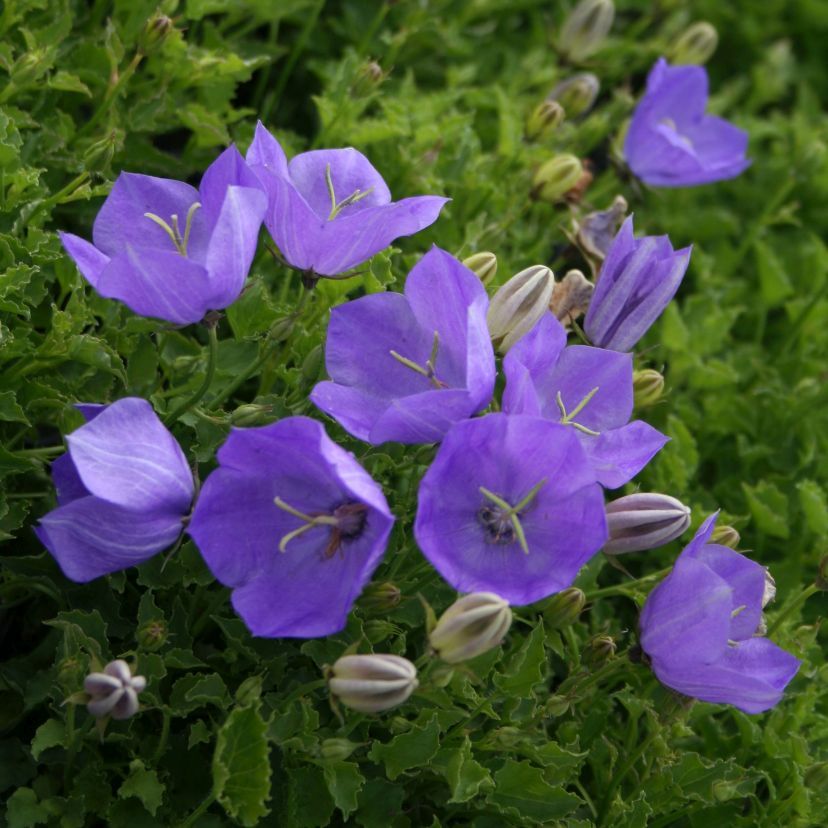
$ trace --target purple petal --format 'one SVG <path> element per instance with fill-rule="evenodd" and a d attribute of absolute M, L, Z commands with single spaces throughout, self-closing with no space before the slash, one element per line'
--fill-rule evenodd
<path fill-rule="evenodd" d="M 70 454 L 68 452 L 54 460 L 51 465 L 51 473 L 57 496 L 58 504 L 62 506 L 80 498 L 88 496 L 90 493 L 81 480 Z"/>
<path fill-rule="evenodd" d="M 704 67 L 691 65 L 669 66 L 662 57 L 654 66 L 648 78 L 646 95 L 642 100 L 647 117 L 653 122 L 669 117 L 679 126 L 690 124 L 703 116 L 707 104 L 708 94 L 708 82 L 707 73 Z M 644 113 L 637 110 L 634 117 L 642 117 Z"/>
<path fill-rule="evenodd" d="M 172 544 L 180 534 L 183 527 L 180 515 L 153 511 L 136 512 L 94 497 L 87 497 L 73 501 L 46 514 L 35 531 L 41 541 L 57 561 L 65 575 L 73 581 L 84 583 L 102 575 L 118 571 L 143 562 Z"/>
<path fill-rule="evenodd" d="M 597 437 L 580 433 L 581 442 L 602 486 L 611 489 L 617 488 L 630 480 L 641 471 L 662 447 L 669 441 L 668 437 L 643 421 L 637 420 L 619 428 L 604 431 Z"/>
<path fill-rule="evenodd" d="M 95 288 L 101 274 L 110 260 L 109 257 L 100 252 L 96 247 L 80 237 L 68 233 L 60 232 L 59 236 L 62 244 L 67 253 L 72 259 L 85 279 Z"/>
<path fill-rule="evenodd" d="M 96 418 L 67 437 L 71 458 L 84 485 L 92 494 L 113 504 L 140 511 L 162 510 L 183 515 L 188 510 L 193 494 L 192 474 L 182 451 L 175 439 L 163 425 L 148 402 L 137 398 L 125 398 L 112 404 Z"/>
<path fill-rule="evenodd" d="M 287 159 L 283 149 L 277 140 L 264 126 L 261 121 L 258 121 L 256 127 L 253 141 L 250 146 L 246 155 L 247 164 L 253 166 L 260 166 L 278 176 L 285 178 L 289 177 Z"/>
<path fill-rule="evenodd" d="M 388 399 L 374 396 L 357 388 L 323 380 L 316 385 L 310 395 L 310 400 L 321 410 L 333 418 L 354 437 L 369 443 L 372 429 L 389 404 Z"/>
<path fill-rule="evenodd" d="M 745 170 L 752 162 L 745 157 L 749 138 L 748 133 L 725 120 L 715 116 L 706 116 L 697 124 L 686 130 L 686 136 L 692 143 L 695 151 L 700 158 L 704 169 L 703 173 L 695 183 L 706 183 L 735 177 Z"/>
<path fill-rule="evenodd" d="M 230 187 L 263 190 L 258 177 L 249 167 L 235 145 L 231 145 L 205 170 L 199 186 L 199 198 L 204 212 L 206 229 L 209 235 L 217 222 Z"/>
<path fill-rule="evenodd" d="M 123 686 L 123 682 L 118 678 L 108 674 L 95 672 L 87 675 L 84 681 L 84 690 L 91 695 L 98 696 L 103 696 L 107 695 Z"/>
<path fill-rule="evenodd" d="M 108 663 L 104 668 L 105 673 L 116 678 L 125 685 L 130 683 L 132 679 L 132 674 L 128 664 L 122 659 L 117 659 Z"/>
<path fill-rule="evenodd" d="M 139 704 L 136 692 L 132 687 L 125 687 L 122 695 L 112 709 L 112 718 L 116 720 L 121 720 L 129 718 L 138 712 Z"/>
<path fill-rule="evenodd" d="M 102 413 L 109 406 L 105 404 L 87 403 L 76 403 L 73 407 L 83 416 L 86 422 L 90 422 Z"/>
<path fill-rule="evenodd" d="M 90 714 L 98 718 L 102 717 L 110 713 L 122 698 L 126 692 L 126 688 L 121 686 L 108 695 L 98 699 L 93 699 L 87 703 L 87 709 Z"/>

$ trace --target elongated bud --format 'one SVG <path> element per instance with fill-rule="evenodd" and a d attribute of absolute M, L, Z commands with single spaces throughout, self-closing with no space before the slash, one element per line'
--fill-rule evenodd
<path fill-rule="evenodd" d="M 319 748 L 320 756 L 324 761 L 333 762 L 344 761 L 361 745 L 344 738 L 329 738 L 323 740 Z"/>
<path fill-rule="evenodd" d="M 636 493 L 614 500 L 606 505 L 606 512 L 609 535 L 609 539 L 603 550 L 605 554 L 614 555 L 637 551 L 647 550 L 661 546 L 680 536 L 690 525 L 690 509 L 678 500 L 670 496 L 658 493 Z"/>
<path fill-rule="evenodd" d="M 143 29 L 138 38 L 137 47 L 137 51 L 141 54 L 147 56 L 159 50 L 175 26 L 172 19 L 162 13 L 155 12 L 147 21 Z"/>
<path fill-rule="evenodd" d="M 586 595 L 580 588 L 570 587 L 550 597 L 543 608 L 543 616 L 546 626 L 551 629 L 560 629 L 571 625 L 578 619 L 586 603 Z"/>
<path fill-rule="evenodd" d="M 91 144 L 83 153 L 83 164 L 85 169 L 90 172 L 105 172 L 109 167 L 115 152 L 122 145 L 123 134 L 116 130 L 112 130 L 102 139 Z"/>
<path fill-rule="evenodd" d="M 565 118 L 565 112 L 563 106 L 556 100 L 545 100 L 534 109 L 527 120 L 525 132 L 527 140 L 536 140 L 552 133 L 562 124 Z"/>
<path fill-rule="evenodd" d="M 507 281 L 496 293 L 490 304 L 487 319 L 489 330 L 496 347 L 500 353 L 506 353 L 510 347 L 532 328 L 548 309 L 555 285 L 554 275 L 549 268 L 541 265 L 535 265 L 520 272 Z"/>
<path fill-rule="evenodd" d="M 418 686 L 416 666 L 403 657 L 387 654 L 347 655 L 337 660 L 329 671 L 328 682 L 331 693 L 344 705 L 359 712 L 374 713 L 392 708 L 404 702 Z"/>
<path fill-rule="evenodd" d="M 499 645 L 510 628 L 512 621 L 512 613 L 508 603 L 495 593 L 479 592 L 467 595 L 454 602 L 443 614 L 429 636 L 430 645 L 442 660 L 451 664 L 469 660 Z"/>
<path fill-rule="evenodd" d="M 462 261 L 464 265 L 475 273 L 484 285 L 489 284 L 495 276 L 497 271 L 497 258 L 494 253 L 487 251 L 481 251 L 470 256 Z"/>
<path fill-rule="evenodd" d="M 659 401 L 663 394 L 665 383 L 663 375 L 655 369 L 642 369 L 633 372 L 633 383 L 634 405 L 637 409 L 653 405 Z"/>
<path fill-rule="evenodd" d="M 581 161 L 575 156 L 570 154 L 561 154 L 544 163 L 534 175 L 532 196 L 542 200 L 554 203 L 561 200 L 571 189 L 577 185 L 584 171 Z"/>
<path fill-rule="evenodd" d="M 571 700 L 564 696 L 560 695 L 553 695 L 548 698 L 544 706 L 544 713 L 549 716 L 556 717 L 561 716 L 567 713 L 571 704 Z"/>
<path fill-rule="evenodd" d="M 385 640 L 400 633 L 400 627 L 385 619 L 377 618 L 366 620 L 363 627 L 366 639 L 373 645 Z"/>
<path fill-rule="evenodd" d="M 239 406 L 229 415 L 230 423 L 235 426 L 246 427 L 265 425 L 273 421 L 273 406 L 271 405 L 250 403 Z"/>
<path fill-rule="evenodd" d="M 724 524 L 718 524 L 715 528 L 710 538 L 710 543 L 726 546 L 732 549 L 737 549 L 741 538 L 740 534 L 734 527 Z"/>
<path fill-rule="evenodd" d="M 577 222 L 575 231 L 576 235 L 576 242 L 587 257 L 596 267 L 596 272 L 604 260 L 608 250 L 623 222 L 629 206 L 623 196 L 617 195 L 612 204 L 607 210 L 593 212 L 585 216 Z"/>
<path fill-rule="evenodd" d="M 380 66 L 377 62 L 372 60 L 363 64 L 357 72 L 353 83 L 350 90 L 353 97 L 363 97 L 369 94 L 381 84 L 385 78 L 385 74 Z"/>
<path fill-rule="evenodd" d="M 268 333 L 268 337 L 274 342 L 279 342 L 287 340 L 292 333 L 295 327 L 296 318 L 292 315 L 275 320 L 270 327 Z"/>
<path fill-rule="evenodd" d="M 600 82 L 597 76 L 591 73 L 578 73 L 558 83 L 549 94 L 547 100 L 556 101 L 561 105 L 569 118 L 574 119 L 587 113 L 592 107 L 600 91 Z"/>
<path fill-rule="evenodd" d="M 398 606 L 401 600 L 401 592 L 398 586 L 390 582 L 372 582 L 364 590 L 358 601 L 359 606 L 366 611 L 373 613 L 385 613 Z"/>
<path fill-rule="evenodd" d="M 684 64 L 701 65 L 707 62 L 716 50 L 718 43 L 718 35 L 716 30 L 709 22 L 701 21 L 693 24 L 674 40 L 668 51 L 669 62 L 673 64 Z"/>
<path fill-rule="evenodd" d="M 315 383 L 319 376 L 323 361 L 323 350 L 321 344 L 313 347 L 304 359 L 300 368 L 302 379 L 309 383 Z"/>
<path fill-rule="evenodd" d="M 612 0 L 581 0 L 568 16 L 561 30 L 558 40 L 559 50 L 570 60 L 578 62 L 592 54 L 601 47 L 612 26 L 615 10 Z"/>
<path fill-rule="evenodd" d="M 146 680 L 143 676 L 133 675 L 127 662 L 119 659 L 108 663 L 101 672 L 90 673 L 84 680 L 84 688 L 91 698 L 87 703 L 87 708 L 90 714 L 98 718 L 109 716 L 115 720 L 128 719 L 139 710 L 138 694 L 146 688 Z"/>
<path fill-rule="evenodd" d="M 550 309 L 559 320 L 566 326 L 570 324 L 580 316 L 586 313 L 595 287 L 580 270 L 571 270 L 565 276 L 563 280 L 555 285 L 550 304 Z"/>
<path fill-rule="evenodd" d="M 610 635 L 602 634 L 593 637 L 587 644 L 582 656 L 582 660 L 584 664 L 592 669 L 596 669 L 600 667 L 615 655 L 616 647 L 614 640 Z"/>

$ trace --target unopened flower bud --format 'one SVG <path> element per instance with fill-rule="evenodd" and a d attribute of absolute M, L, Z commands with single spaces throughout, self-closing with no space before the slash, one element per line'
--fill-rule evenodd
<path fill-rule="evenodd" d="M 707 62 L 716 50 L 718 43 L 718 35 L 716 30 L 709 22 L 699 21 L 690 26 L 674 40 L 668 51 L 668 57 L 671 64 L 686 64 L 701 65 Z"/>
<path fill-rule="evenodd" d="M 617 195 L 608 209 L 591 213 L 585 216 L 576 223 L 576 240 L 582 251 L 596 266 L 596 271 L 604 260 L 607 252 L 625 218 L 628 206 L 627 202 L 622 196 Z"/>
<path fill-rule="evenodd" d="M 547 96 L 547 100 L 556 101 L 562 106 L 568 118 L 573 119 L 586 114 L 592 107 L 600 91 L 600 81 L 597 76 L 591 73 L 578 73 L 558 83 Z"/>
<path fill-rule="evenodd" d="M 573 624 L 578 618 L 583 610 L 586 603 L 586 595 L 582 590 L 576 587 L 570 587 L 557 593 L 548 599 L 543 609 L 543 616 L 545 625 L 551 629 L 559 629 Z"/>
<path fill-rule="evenodd" d="M 546 715 L 555 717 L 564 715 L 570 709 L 570 700 L 563 696 L 559 695 L 553 695 L 548 698 L 544 706 L 544 712 Z"/>
<path fill-rule="evenodd" d="M 550 305 L 550 309 L 559 320 L 566 326 L 585 313 L 588 309 L 594 286 L 580 270 L 570 270 L 561 281 L 555 284 Z"/>
<path fill-rule="evenodd" d="M 544 163 L 537 171 L 533 179 L 533 197 L 554 203 L 561 200 L 571 189 L 577 185 L 584 171 L 581 161 L 575 156 L 570 154 L 561 154 Z"/>
<path fill-rule="evenodd" d="M 725 524 L 721 524 L 716 526 L 710 538 L 710 543 L 726 546 L 732 549 L 737 549 L 741 538 L 740 534 L 734 527 Z"/>
<path fill-rule="evenodd" d="M 358 601 L 359 606 L 366 611 L 374 613 L 385 613 L 399 605 L 401 598 L 401 592 L 398 586 L 390 582 L 372 582 L 364 590 Z"/>
<path fill-rule="evenodd" d="M 162 13 L 155 12 L 147 21 L 143 29 L 138 38 L 137 45 L 137 51 L 144 56 L 150 55 L 159 49 L 167 38 L 174 27 L 172 19 Z"/>
<path fill-rule="evenodd" d="M 302 378 L 309 383 L 315 383 L 319 376 L 323 361 L 323 350 L 320 343 L 312 348 L 303 361 L 300 370 Z"/>
<path fill-rule="evenodd" d="M 616 651 L 616 645 L 613 638 L 609 635 L 605 634 L 601 634 L 593 637 L 587 644 L 582 656 L 582 660 L 584 664 L 592 669 L 596 669 L 602 666 L 614 656 Z"/>
<path fill-rule="evenodd" d="M 583 60 L 600 48 L 609 33 L 614 19 L 615 9 L 612 0 L 581 0 L 568 16 L 561 30 L 558 40 L 558 48 L 569 59 L 577 62 Z"/>
<path fill-rule="evenodd" d="M 251 404 L 244 404 L 236 408 L 229 416 L 230 423 L 235 426 L 244 427 L 248 427 L 265 425 L 273 421 L 273 405 L 249 403 Z"/>
<path fill-rule="evenodd" d="M 372 60 L 363 64 L 357 72 L 350 91 L 352 96 L 357 98 L 366 96 L 379 86 L 385 78 L 385 74 L 380 66 L 377 62 Z"/>
<path fill-rule="evenodd" d="M 152 620 L 142 625 L 139 629 L 136 636 L 139 646 L 148 651 L 154 651 L 160 648 L 166 642 L 168 635 L 168 631 L 166 623 L 162 620 Z"/>
<path fill-rule="evenodd" d="M 536 140 L 552 133 L 561 125 L 565 118 L 565 112 L 563 106 L 556 100 L 545 100 L 534 109 L 527 120 L 525 132 L 527 140 Z"/>
<path fill-rule="evenodd" d="M 535 265 L 518 273 L 502 285 L 491 300 L 487 317 L 487 323 L 492 339 L 500 353 L 506 353 L 510 347 L 532 328 L 548 309 L 555 285 L 554 275 L 549 268 L 541 265 Z"/>
<path fill-rule="evenodd" d="M 464 265 L 475 273 L 484 285 L 489 284 L 497 273 L 497 258 L 494 253 L 487 251 L 481 251 L 470 256 L 462 261 Z"/>
<path fill-rule="evenodd" d="M 822 557 L 818 565 L 817 576 L 815 579 L 815 584 L 817 588 L 823 591 L 828 591 L 828 555 Z"/>
<path fill-rule="evenodd" d="M 87 708 L 90 714 L 98 718 L 109 716 L 117 720 L 131 718 L 139 709 L 138 694 L 146 688 L 146 680 L 143 676 L 133 675 L 128 664 L 123 660 L 118 659 L 108 663 L 100 673 L 91 673 L 84 679 L 84 689 L 92 697 L 87 703 Z"/>
<path fill-rule="evenodd" d="M 117 130 L 113 130 L 102 139 L 91 144 L 83 153 L 83 164 L 86 170 L 90 172 L 105 172 L 109 167 L 115 152 L 120 146 L 122 142 L 122 137 Z"/>
<path fill-rule="evenodd" d="M 344 705 L 359 712 L 374 713 L 392 708 L 404 702 L 418 686 L 416 666 L 403 657 L 387 654 L 349 655 L 341 657 L 330 669 L 328 682 L 331 693 Z"/>
<path fill-rule="evenodd" d="M 66 689 L 73 689 L 77 687 L 86 669 L 85 664 L 77 657 L 71 656 L 61 660 L 57 666 L 57 676 L 59 684 Z"/>
<path fill-rule="evenodd" d="M 395 635 L 399 634 L 400 630 L 395 624 L 385 619 L 376 618 L 365 621 L 363 629 L 367 640 L 373 645 L 385 640 Z"/>
<path fill-rule="evenodd" d="M 664 390 L 665 380 L 662 374 L 653 368 L 633 371 L 633 383 L 634 405 L 637 409 L 653 405 L 661 399 Z"/>
<path fill-rule="evenodd" d="M 690 509 L 678 500 L 668 495 L 657 493 L 636 493 L 614 500 L 606 505 L 606 512 L 609 535 L 609 539 L 603 549 L 605 554 L 614 555 L 651 549 L 661 546 L 680 536 L 690 525 Z"/>
<path fill-rule="evenodd" d="M 360 745 L 345 738 L 329 738 L 322 741 L 319 749 L 321 758 L 325 761 L 334 762 L 346 760 Z"/>
<path fill-rule="evenodd" d="M 29 85 L 33 83 L 49 70 L 51 63 L 45 49 L 33 49 L 25 52 L 14 62 L 10 72 L 10 82 L 18 89 Z"/>
<path fill-rule="evenodd" d="M 451 664 L 469 660 L 499 645 L 510 628 L 512 621 L 512 613 L 508 603 L 496 594 L 488 592 L 478 592 L 464 596 L 453 603 L 442 615 L 429 636 L 429 643 L 438 656 L 444 661 Z"/>
<path fill-rule="evenodd" d="M 291 315 L 276 320 L 270 327 L 268 332 L 268 336 L 271 341 L 275 343 L 287 340 L 292 333 L 295 327 L 295 316 Z"/>

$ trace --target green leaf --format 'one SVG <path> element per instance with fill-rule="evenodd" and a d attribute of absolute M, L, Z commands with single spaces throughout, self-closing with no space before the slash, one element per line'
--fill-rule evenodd
<path fill-rule="evenodd" d="M 0 392 L 0 420 L 11 422 L 21 422 L 29 425 L 29 422 L 22 407 L 17 402 L 14 392 L 10 391 Z"/>
<path fill-rule="evenodd" d="M 37 729 L 31 744 L 31 754 L 36 761 L 44 751 L 52 747 L 63 745 L 66 737 L 66 728 L 64 722 L 56 719 L 49 719 Z"/>
<path fill-rule="evenodd" d="M 783 538 L 788 538 L 790 534 L 788 511 L 788 499 L 778 488 L 774 483 L 762 479 L 756 486 L 751 486 L 746 483 L 742 485 L 749 507 L 758 529 L 774 537 Z"/>
<path fill-rule="evenodd" d="M 266 804 L 270 796 L 270 780 L 271 774 L 265 724 L 256 706 L 234 708 L 218 732 L 213 763 L 213 794 L 231 816 L 245 826 L 253 826 L 270 812 Z"/>
<path fill-rule="evenodd" d="M 284 824 L 297 828 L 321 828 L 330 824 L 335 805 L 321 769 L 313 766 L 288 768 L 289 790 L 288 805 L 291 819 Z"/>
<path fill-rule="evenodd" d="M 358 794 L 364 786 L 365 780 L 361 773 L 357 764 L 353 762 L 340 761 L 332 763 L 327 763 L 324 768 L 324 775 L 327 786 L 336 806 L 342 813 L 346 821 L 351 813 L 356 810 Z"/>
<path fill-rule="evenodd" d="M 122 798 L 135 797 L 139 799 L 147 810 L 154 816 L 157 810 L 161 806 L 165 787 L 158 779 L 156 771 L 146 769 L 143 762 L 139 759 L 135 759 L 130 764 L 130 774 L 118 789 L 118 795 Z"/>
<path fill-rule="evenodd" d="M 537 623 L 531 632 L 522 642 L 519 648 L 504 667 L 503 671 L 496 674 L 494 678 L 495 685 L 505 693 L 519 697 L 524 698 L 530 695 L 533 688 L 544 680 L 547 664 L 546 655 L 544 646 L 545 634 L 542 623 Z"/>
<path fill-rule="evenodd" d="M 229 693 L 223 680 L 217 672 L 204 675 L 188 675 L 178 680 L 173 687 L 170 697 L 170 705 L 175 715 L 180 716 L 209 704 L 223 709 L 229 700 Z"/>
<path fill-rule="evenodd" d="M 519 762 L 509 759 L 494 776 L 495 788 L 487 797 L 487 801 L 503 813 L 531 823 L 544 824 L 561 818 L 572 812 L 582 804 L 582 799 L 565 791 L 562 787 L 550 785 L 544 778 L 543 772 L 526 762 Z"/>
<path fill-rule="evenodd" d="M 461 747 L 449 749 L 447 758 L 445 775 L 452 792 L 451 801 L 460 803 L 468 801 L 482 792 L 490 791 L 493 786 L 492 778 L 488 770 L 473 758 L 471 740 L 466 736 Z"/>
<path fill-rule="evenodd" d="M 801 508 L 805 516 L 806 525 L 814 533 L 821 536 L 828 535 L 828 500 L 824 491 L 819 484 L 811 480 L 802 480 L 797 485 Z"/>
<path fill-rule="evenodd" d="M 6 803 L 6 821 L 9 828 L 27 828 L 46 823 L 50 816 L 48 810 L 39 802 L 36 793 L 30 788 L 18 788 L 11 796 Z"/>
<path fill-rule="evenodd" d="M 388 777 L 392 780 L 397 778 L 402 772 L 417 767 L 425 766 L 437 753 L 439 746 L 440 723 L 436 713 L 433 713 L 424 724 L 416 724 L 408 731 L 395 737 L 387 744 L 376 743 L 368 754 L 372 760 L 384 762 Z"/>

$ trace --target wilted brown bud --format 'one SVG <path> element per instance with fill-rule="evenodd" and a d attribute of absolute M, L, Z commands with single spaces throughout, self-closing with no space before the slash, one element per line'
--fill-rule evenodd
<path fill-rule="evenodd" d="M 595 287 L 580 270 L 570 270 L 561 281 L 555 284 L 550 304 L 550 309 L 554 314 L 566 327 L 576 319 L 587 311 Z"/>
<path fill-rule="evenodd" d="M 576 223 L 575 232 L 575 238 L 578 245 L 593 265 L 597 272 L 625 217 L 628 205 L 625 199 L 619 194 L 608 209 L 591 213 L 585 216 Z"/>

